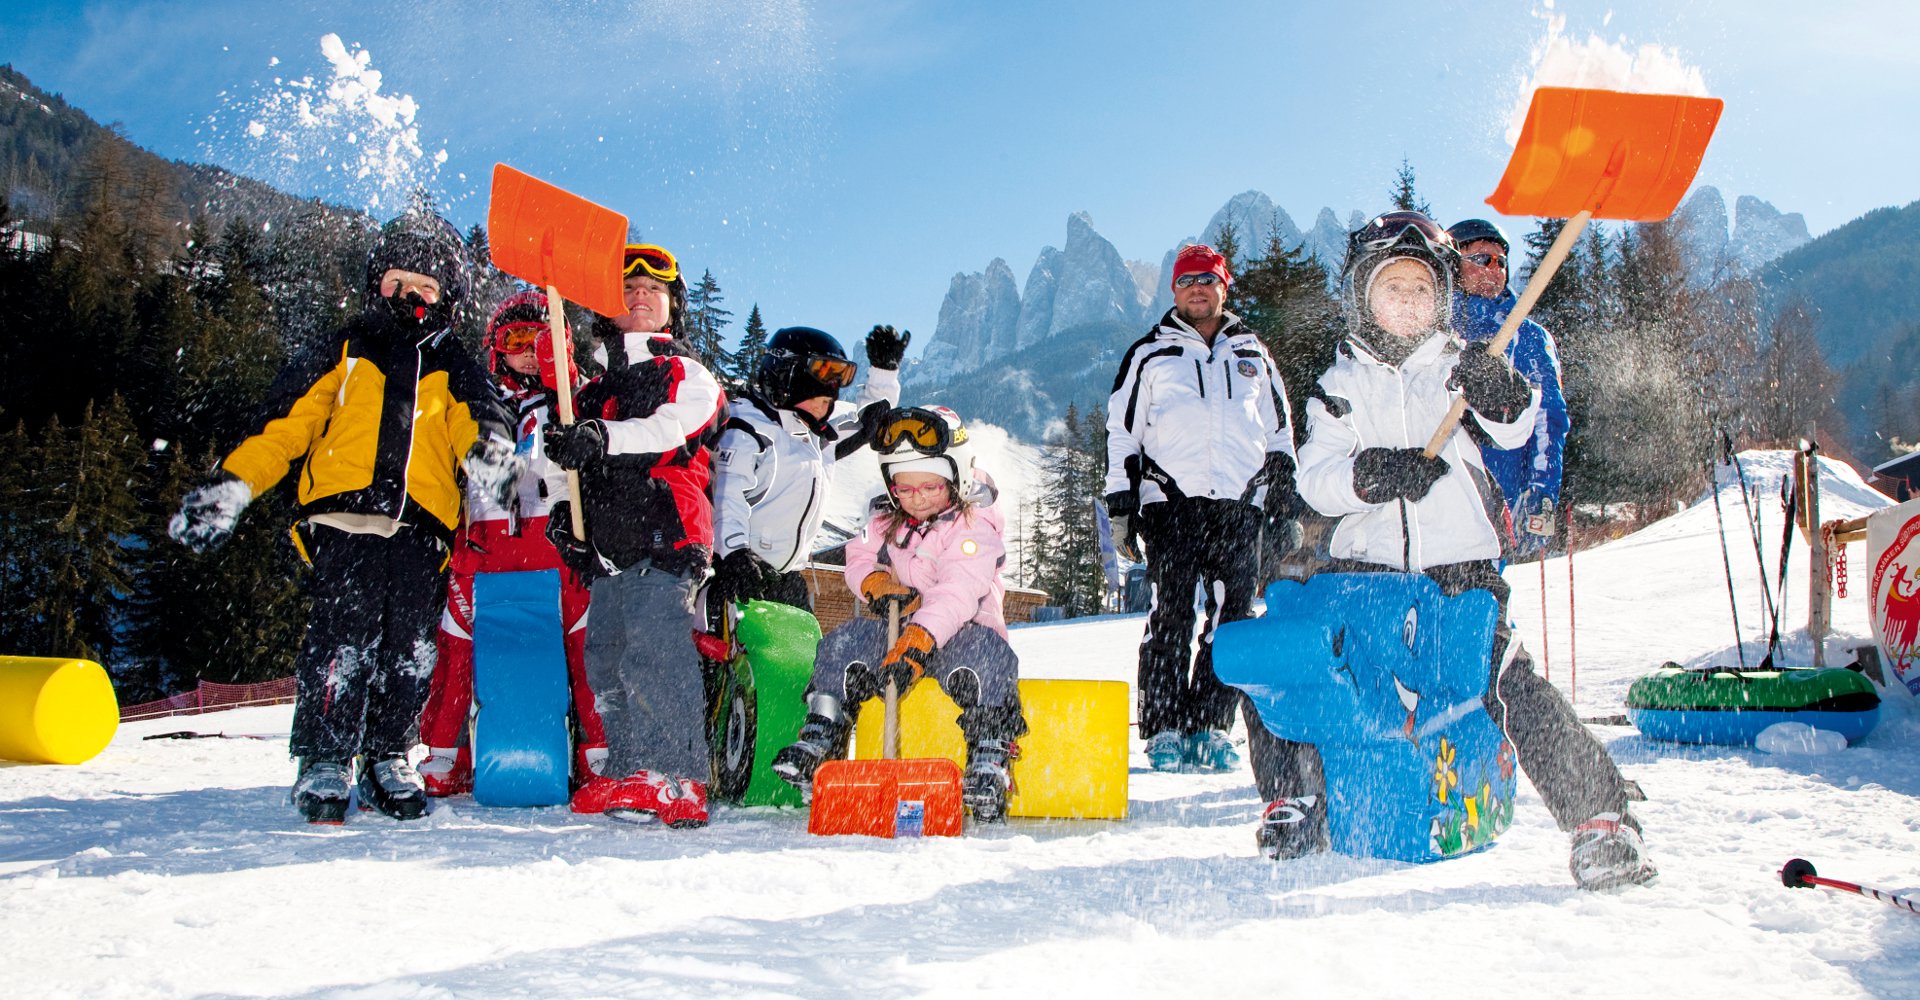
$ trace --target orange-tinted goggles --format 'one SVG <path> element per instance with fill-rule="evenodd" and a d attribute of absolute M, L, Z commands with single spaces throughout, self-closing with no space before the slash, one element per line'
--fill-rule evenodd
<path fill-rule="evenodd" d="M 857 372 L 857 363 L 848 360 L 820 357 L 812 357 L 806 361 L 807 368 L 811 375 L 822 383 L 837 389 L 845 388 L 853 383 Z"/>
<path fill-rule="evenodd" d="M 495 348 L 498 353 L 509 355 L 518 354 L 535 348 L 539 338 L 548 332 L 548 327 L 525 324 L 517 324 L 499 329 L 495 335 Z"/>
<path fill-rule="evenodd" d="M 642 273 L 663 282 L 671 282 L 680 276 L 677 260 L 672 253 L 657 245 L 641 244 L 627 244 L 624 251 L 623 278 Z"/>
<path fill-rule="evenodd" d="M 880 430 L 876 443 L 877 451 L 890 453 L 903 444 L 925 454 L 936 455 L 943 453 L 951 442 L 949 425 L 938 415 L 917 407 L 895 410 Z"/>

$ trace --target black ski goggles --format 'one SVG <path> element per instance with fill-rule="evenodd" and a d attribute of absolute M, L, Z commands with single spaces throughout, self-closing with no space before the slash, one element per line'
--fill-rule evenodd
<path fill-rule="evenodd" d="M 966 443 L 967 437 L 964 429 L 954 429 L 942 415 L 923 407 L 893 409 L 882 426 L 874 443 L 877 450 L 889 454 L 905 447 L 930 456 L 943 455 L 951 445 Z"/>
<path fill-rule="evenodd" d="M 671 282 L 680 276 L 677 260 L 672 253 L 657 245 L 639 244 L 627 244 L 624 249 L 623 278 L 644 274 L 662 282 Z"/>
<path fill-rule="evenodd" d="M 1454 242 L 1451 236 L 1428 217 L 1418 212 L 1400 211 L 1377 216 L 1349 237 L 1350 255 L 1379 251 L 1413 240 L 1424 243 L 1428 249 L 1436 253 L 1454 250 Z"/>

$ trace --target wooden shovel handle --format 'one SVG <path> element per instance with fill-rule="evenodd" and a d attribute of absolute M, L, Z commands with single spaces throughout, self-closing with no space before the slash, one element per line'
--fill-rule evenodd
<path fill-rule="evenodd" d="M 547 288 L 549 311 L 549 328 L 555 372 L 558 418 L 561 426 L 571 426 L 575 421 L 571 380 L 571 366 L 565 363 L 571 354 L 564 323 L 564 300 L 557 286 L 550 284 Z M 577 470 L 566 470 L 566 480 L 568 489 L 571 526 L 574 538 L 585 540 L 580 478 Z"/>
<path fill-rule="evenodd" d="M 1486 353 L 1497 356 L 1505 350 L 1593 216 L 1592 210 L 1583 210 L 1569 219 L 1561 232 L 1530 276 L 1526 286 L 1494 337 L 1486 346 Z M 1467 407 L 1464 397 L 1455 397 L 1447 414 L 1436 429 L 1423 452 L 1429 459 L 1439 454 L 1464 417 Z"/>
<path fill-rule="evenodd" d="M 895 682 L 889 677 L 884 693 L 883 758 L 889 760 L 899 759 L 900 754 L 900 735 L 898 713 L 898 703 L 899 693 Z M 900 607 L 897 601 L 888 601 L 889 615 L 887 641 L 888 652 L 897 643 L 900 632 Z"/>

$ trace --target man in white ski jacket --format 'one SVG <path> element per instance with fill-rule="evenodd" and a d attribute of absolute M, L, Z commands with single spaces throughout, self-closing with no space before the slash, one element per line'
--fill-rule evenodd
<path fill-rule="evenodd" d="M 717 450 L 715 488 L 716 575 L 707 592 L 709 623 L 716 627 L 724 604 L 745 599 L 766 599 L 810 609 L 809 593 L 797 570 L 807 560 L 826 511 L 836 462 L 869 443 L 862 428 L 884 416 L 900 399 L 898 367 L 911 335 L 878 325 L 867 336 L 868 377 L 851 409 L 835 417 L 837 391 L 852 381 L 856 367 L 832 335 L 807 327 L 782 328 L 773 335 L 759 364 L 750 393 L 732 402 Z"/>
<path fill-rule="evenodd" d="M 1227 735 L 1239 695 L 1217 681 L 1211 663 L 1211 634 L 1216 625 L 1249 617 L 1263 545 L 1280 552 L 1299 543 L 1292 426 L 1282 381 L 1264 344 L 1225 304 L 1231 277 L 1226 259 L 1209 246 L 1193 245 L 1177 254 L 1172 275 L 1175 303 L 1153 331 L 1127 349 L 1108 404 L 1108 457 L 1105 500 L 1117 544 L 1131 560 L 1135 533 L 1143 537 L 1154 603 L 1141 647 L 1137 688 L 1140 732 L 1147 737 L 1148 759 L 1157 770 L 1233 768 L 1240 759 Z M 1211 612 L 1198 655 L 1189 663 L 1198 585 Z"/>

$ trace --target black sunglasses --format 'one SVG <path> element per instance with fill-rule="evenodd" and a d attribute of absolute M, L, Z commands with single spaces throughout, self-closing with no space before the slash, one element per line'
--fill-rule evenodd
<path fill-rule="evenodd" d="M 1196 284 L 1210 286 L 1219 283 L 1220 279 L 1218 275 L 1211 272 L 1201 272 L 1182 275 L 1174 280 L 1175 288 L 1186 288 Z"/>

